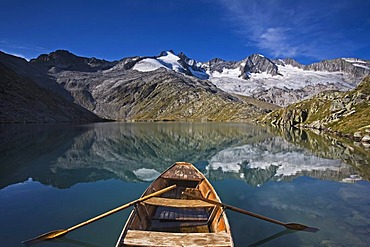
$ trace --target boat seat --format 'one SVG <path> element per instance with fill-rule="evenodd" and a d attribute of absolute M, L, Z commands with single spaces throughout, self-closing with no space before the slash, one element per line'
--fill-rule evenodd
<path fill-rule="evenodd" d="M 154 214 L 153 219 L 157 220 L 166 221 L 203 221 L 207 222 L 210 215 L 209 211 L 204 208 L 179 208 L 163 207 L 159 207 L 156 211 L 155 216 Z"/>
<path fill-rule="evenodd" d="M 186 208 L 190 208 L 209 207 L 214 207 L 214 205 L 203 201 L 201 200 L 197 200 L 179 199 L 175 199 L 159 197 L 152 197 L 144 201 L 145 205 L 146 204 L 157 206 L 167 207 Z"/>
<path fill-rule="evenodd" d="M 229 234 L 225 232 L 215 233 L 182 233 L 160 232 L 150 231 L 132 230 L 128 230 L 126 235 L 124 239 L 124 245 L 127 246 L 192 246 L 210 246 L 217 247 L 232 246 L 231 240 Z"/>

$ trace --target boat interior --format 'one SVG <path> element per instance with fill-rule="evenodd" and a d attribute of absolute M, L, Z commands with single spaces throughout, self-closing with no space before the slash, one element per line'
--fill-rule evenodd
<path fill-rule="evenodd" d="M 136 205 L 126 225 L 125 242 L 125 246 L 150 246 L 156 241 L 163 241 L 164 237 L 169 245 L 181 243 L 196 242 L 202 246 L 213 246 L 216 243 L 227 243 L 220 246 L 230 246 L 229 226 L 223 208 L 203 201 L 190 198 L 182 193 L 184 192 L 219 201 L 218 197 L 212 186 L 204 176 L 196 170 L 190 169 L 187 165 L 176 169 L 170 169 L 165 172 L 148 187 L 143 196 L 147 195 L 164 188 L 176 184 L 176 188 L 163 194 L 159 197 L 152 197 Z M 145 243 L 146 239 L 149 241 L 147 245 Z M 213 245 L 207 245 L 212 242 Z"/>
<path fill-rule="evenodd" d="M 222 216 L 222 209 L 211 204 L 198 200 L 194 200 L 182 194 L 185 191 L 189 193 L 198 195 L 200 194 L 205 197 L 202 193 L 196 181 L 175 181 L 167 180 L 168 183 L 166 187 L 176 183 L 177 188 L 164 194 L 160 197 L 153 197 L 140 204 L 137 204 L 134 213 L 133 220 L 128 228 L 132 230 L 142 230 L 168 232 L 178 232 L 197 233 L 201 232 L 205 233 L 210 232 L 219 232 L 225 229 L 224 220 Z M 207 197 L 211 196 L 211 192 L 209 192 Z"/>

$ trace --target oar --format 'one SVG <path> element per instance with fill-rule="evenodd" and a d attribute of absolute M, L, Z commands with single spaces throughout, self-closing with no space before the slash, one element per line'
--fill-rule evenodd
<path fill-rule="evenodd" d="M 244 214 L 257 218 L 286 227 L 288 229 L 296 230 L 301 231 L 303 230 L 315 232 L 320 229 L 311 227 L 296 223 L 286 223 L 270 218 L 242 209 L 226 204 L 213 200 L 207 198 L 201 197 L 191 194 L 187 192 L 183 192 L 183 194 L 193 198 L 196 199 L 204 201 L 217 206 L 233 210 L 234 211 Z"/>
<path fill-rule="evenodd" d="M 52 239 L 57 237 L 62 236 L 72 231 L 89 224 L 110 215 L 127 208 L 136 204 L 137 203 L 144 201 L 152 197 L 161 195 L 162 194 L 175 188 L 176 188 L 176 185 L 172 185 L 163 189 L 143 197 L 133 201 L 102 214 L 83 222 L 67 229 L 61 229 L 52 231 L 41 235 L 32 239 L 21 242 L 24 243 L 35 243 L 40 241 Z"/>

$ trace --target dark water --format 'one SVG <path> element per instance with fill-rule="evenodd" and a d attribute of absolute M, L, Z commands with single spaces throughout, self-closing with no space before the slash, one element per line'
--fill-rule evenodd
<path fill-rule="evenodd" d="M 76 126 L 62 125 L 16 125 L 0 127 L 0 246 L 22 246 L 21 241 L 55 229 L 65 229 L 139 197 L 151 180 L 176 161 L 187 161 L 196 165 L 209 179 L 216 189 L 223 202 L 285 222 L 294 222 L 320 228 L 316 233 L 287 231 L 284 227 L 229 211 L 228 216 L 232 230 L 235 246 L 367 246 L 370 242 L 370 185 L 368 181 L 369 159 L 365 151 L 358 151 L 343 144 L 321 139 L 313 134 L 299 134 L 300 138 L 293 138 L 298 133 L 274 135 L 261 127 L 241 124 L 191 123 L 107 123 L 101 124 Z M 125 210 L 76 230 L 57 240 L 40 243 L 34 246 L 114 246 L 130 210 Z"/>

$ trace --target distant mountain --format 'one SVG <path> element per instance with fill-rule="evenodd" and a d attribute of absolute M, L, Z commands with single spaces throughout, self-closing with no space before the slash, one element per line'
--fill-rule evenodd
<path fill-rule="evenodd" d="M 54 78 L 38 67 L 33 65 L 33 64 L 22 58 L 11 55 L 5 53 L 0 51 L 0 64 L 2 64 L 16 73 L 22 77 L 30 79 L 35 83 L 41 87 L 49 90 L 54 92 L 58 94 L 67 100 L 72 101 L 73 99 L 68 91 L 64 90 L 63 85 L 57 83 Z"/>
<path fill-rule="evenodd" d="M 190 59 L 184 54 L 175 55 L 172 51 L 165 51 L 154 57 L 135 57 L 125 58 L 117 62 L 108 62 L 98 59 L 91 68 L 91 59 L 78 57 L 66 51 L 57 51 L 48 55 L 41 55 L 30 63 L 41 71 L 46 71 L 48 76 L 52 77 L 70 93 L 76 103 L 104 118 L 123 121 L 151 120 L 156 121 L 170 120 L 183 121 L 187 120 L 200 121 L 248 121 L 255 116 L 276 109 L 276 106 L 245 97 L 237 97 L 219 89 L 206 79 L 207 75 L 204 69 L 200 68 L 199 63 Z"/>
<path fill-rule="evenodd" d="M 356 88 L 347 92 L 329 91 L 323 92 L 312 98 L 291 105 L 285 108 L 274 111 L 258 119 L 259 122 L 265 123 L 277 126 L 286 126 L 290 127 L 295 126 L 326 131 L 334 133 L 338 135 L 345 136 L 362 142 L 365 147 L 369 147 L 370 139 L 370 76 L 367 76 Z"/>
<path fill-rule="evenodd" d="M 52 91 L 69 101 L 77 104 L 103 118 L 128 121 L 137 120 L 187 120 L 228 121 L 248 121 L 252 118 L 278 108 L 276 105 L 283 106 L 308 98 L 325 90 L 336 90 L 347 91 L 356 87 L 362 77 L 370 73 L 370 62 L 358 59 L 340 59 L 328 60 L 310 65 L 302 65 L 292 59 L 272 60 L 260 54 L 254 54 L 240 61 L 226 61 L 219 58 L 213 59 L 207 62 L 200 62 L 190 58 L 183 53 L 176 54 L 172 51 L 163 51 L 157 56 L 140 56 L 124 58 L 119 61 L 108 61 L 100 59 L 80 57 L 64 50 L 58 50 L 49 54 L 44 54 L 28 62 L 23 59 L 0 52 L 0 62 L 24 78 L 28 78 L 36 83 L 41 87 Z"/>
<path fill-rule="evenodd" d="M 71 93 L 78 104 L 102 117 L 121 121 L 138 120 L 170 121 L 174 120 L 179 121 L 191 120 L 196 121 L 247 121 L 253 117 L 276 107 L 269 105 L 255 103 L 252 99 L 236 97 L 219 89 L 207 80 L 201 80 L 174 72 L 164 68 L 160 68 L 154 71 L 146 72 L 137 71 L 134 66 L 131 70 L 118 69 L 116 67 L 100 73 L 86 74 L 78 72 L 64 72 L 57 75 L 57 81 L 65 86 Z"/>
<path fill-rule="evenodd" d="M 259 54 L 254 54 L 239 62 L 226 62 L 219 59 L 210 61 L 203 65 L 209 75 L 209 80 L 224 91 L 253 97 L 268 102 L 281 106 L 286 106 L 290 104 L 310 97 L 324 90 L 336 90 L 345 91 L 355 88 L 365 75 L 370 74 L 370 61 L 355 59 L 343 59 L 325 60 L 321 62 L 305 66 L 292 59 L 276 60 L 271 60 Z"/>
<path fill-rule="evenodd" d="M 197 62 L 187 57 L 184 53 L 180 53 L 179 56 L 175 55 L 173 51 L 163 51 L 159 56 L 153 57 L 145 57 L 138 59 L 132 69 L 142 72 L 147 72 L 156 70 L 160 68 L 164 68 L 178 72 L 186 75 L 193 76 L 200 79 L 208 79 L 209 77 L 205 70 L 201 67 L 202 63 Z"/>
<path fill-rule="evenodd" d="M 70 71 L 91 72 L 96 72 L 96 71 L 109 69 L 118 63 L 117 61 L 110 62 L 108 61 L 95 58 L 90 58 L 80 57 L 73 54 L 68 51 L 64 50 L 58 50 L 49 54 L 41 54 L 38 58 L 30 60 L 30 63 L 34 65 L 40 69 L 40 70 L 47 71 L 54 73 L 66 70 Z"/>
<path fill-rule="evenodd" d="M 159 68 L 165 68 L 186 75 L 210 81 L 219 88 L 226 92 L 241 95 L 248 96 L 281 106 L 286 106 L 290 104 L 312 96 L 324 90 L 335 90 L 346 91 L 354 88 L 361 80 L 366 75 L 370 74 L 370 61 L 351 58 L 343 58 L 323 61 L 309 65 L 303 65 L 292 59 L 284 59 L 272 60 L 260 54 L 253 54 L 240 61 L 228 61 L 218 58 L 213 59 L 207 62 L 199 62 L 188 57 L 183 53 L 176 54 L 172 51 L 164 51 L 159 56 L 151 57 L 137 57 L 130 61 L 130 66 L 127 66 L 127 60 L 123 61 L 127 69 L 133 69 L 142 72 L 146 72 L 153 71 Z"/>
<path fill-rule="evenodd" d="M 47 123 L 54 122 L 86 122 L 103 121 L 100 118 L 78 105 L 68 101 L 62 97 L 55 93 L 39 86 L 31 80 L 23 77 L 6 67 L 0 63 L 0 123 L 14 123 L 19 122 L 23 123 L 30 122 L 43 122 Z"/>

